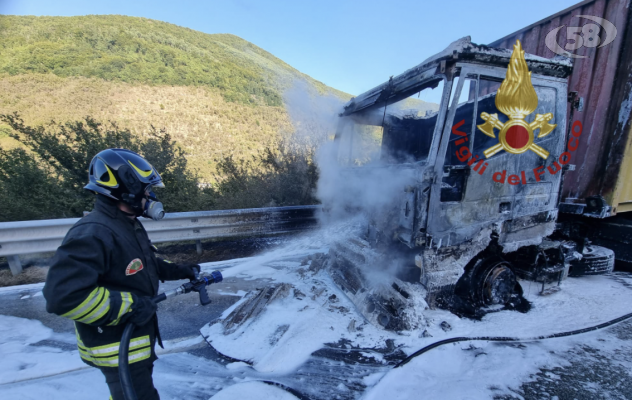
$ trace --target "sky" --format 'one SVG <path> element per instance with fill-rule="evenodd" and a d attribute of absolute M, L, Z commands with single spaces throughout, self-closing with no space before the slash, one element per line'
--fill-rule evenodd
<path fill-rule="evenodd" d="M 216 0 L 198 1 L 182 0 L 136 1 L 124 0 L 92 1 L 77 0 L 0 0 L 0 14 L 23 15 L 69 16 L 93 14 L 116 14 L 149 18 L 164 21 L 207 33 L 230 33 L 252 42 L 302 72 L 332 87 L 354 95 L 359 94 L 418 64 L 426 58 L 440 51 L 455 40 L 470 34 L 473 42 L 486 44 L 577 3 L 577 0 L 533 0 L 522 2 L 502 0 L 475 1 L 471 0 L 416 1 L 412 0 L 321 0 L 317 1 L 283 0 Z"/>

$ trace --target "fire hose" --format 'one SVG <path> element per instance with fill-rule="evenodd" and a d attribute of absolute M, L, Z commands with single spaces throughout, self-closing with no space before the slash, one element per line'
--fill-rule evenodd
<path fill-rule="evenodd" d="M 558 333 L 529 338 L 499 337 L 458 337 L 441 340 L 424 347 L 413 353 L 397 364 L 394 368 L 400 367 L 408 363 L 414 358 L 442 345 L 464 341 L 482 341 L 505 342 L 525 342 L 564 337 L 576 335 L 602 329 L 626 320 L 632 318 L 632 313 L 630 313 L 595 326 L 580 329 L 572 331 Z"/>
<path fill-rule="evenodd" d="M 159 294 L 151 299 L 156 303 L 162 302 L 168 298 L 183 294 L 189 293 L 193 291 L 198 293 L 200 297 L 200 302 L 202 306 L 211 303 L 206 290 L 206 286 L 215 283 L 221 282 L 223 278 L 220 271 L 213 271 L 209 276 L 196 276 L 196 279 L 182 285 L 175 289 Z M 125 328 L 121 339 L 119 353 L 119 375 L 123 393 L 126 400 L 137 400 L 137 396 L 132 382 L 128 359 L 129 346 L 135 326 L 133 323 L 128 323 Z"/>

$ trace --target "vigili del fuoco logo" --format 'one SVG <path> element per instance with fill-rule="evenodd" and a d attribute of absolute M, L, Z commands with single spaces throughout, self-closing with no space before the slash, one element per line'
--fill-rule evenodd
<path fill-rule="evenodd" d="M 489 114 L 483 111 L 480 116 L 486 123 L 476 126 L 481 132 L 490 137 L 495 138 L 494 128 L 498 130 L 498 143 L 483 151 L 485 158 L 489 158 L 504 150 L 508 153 L 518 155 L 530 150 L 545 160 L 550 156 L 549 151 L 534 143 L 538 129 L 537 138 L 542 138 L 552 133 L 557 125 L 548 123 L 554 117 L 553 113 L 536 114 L 532 123 L 525 122 L 525 118 L 536 110 L 538 103 L 537 93 L 531 82 L 531 73 L 528 69 L 520 41 L 516 40 L 505 78 L 498 89 L 495 100 L 496 108 L 510 119 L 503 124 L 498 118 L 498 114 Z M 580 121 L 575 121 L 572 127 L 567 149 L 549 167 L 540 166 L 531 170 L 536 182 L 540 182 L 546 171 L 553 175 L 560 171 L 563 165 L 568 164 L 571 159 L 571 151 L 576 151 L 578 144 L 578 139 L 582 132 L 582 125 Z M 466 142 L 466 133 L 458 130 L 464 123 L 464 119 L 453 126 L 452 133 L 464 138 L 455 141 L 456 145 L 465 144 L 455 152 L 460 161 L 466 161 L 469 166 L 476 163 L 473 169 L 482 175 L 486 169 L 487 163 L 483 166 L 484 159 L 478 160 L 478 155 L 472 155 Z M 506 178 L 506 170 L 493 173 L 493 181 L 500 183 L 507 181 L 510 185 L 527 184 L 526 171 L 521 171 L 520 175 L 510 175 Z"/>
<path fill-rule="evenodd" d="M 128 265 L 125 272 L 127 276 L 133 275 L 142 270 L 143 266 L 142 261 L 138 258 L 133 260 L 128 264 Z"/>

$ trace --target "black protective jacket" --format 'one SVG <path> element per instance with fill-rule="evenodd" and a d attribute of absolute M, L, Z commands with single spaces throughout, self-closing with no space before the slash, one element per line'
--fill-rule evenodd
<path fill-rule="evenodd" d="M 186 278 L 189 270 L 185 267 L 157 258 L 143 226 L 137 219 L 131 219 L 116 207 L 116 202 L 98 194 L 95 209 L 76 223 L 69 231 L 54 256 L 43 291 L 47 311 L 75 320 L 78 346 L 82 358 L 87 364 L 98 367 L 118 367 L 118 351 L 121 337 L 127 320 L 136 312 L 140 312 L 143 305 L 139 297 L 153 297 L 158 293 L 159 280 L 176 280 Z M 147 324 L 135 328 L 134 335 L 130 343 L 129 364 L 153 362 L 156 358 L 154 347 L 156 339 L 159 335 L 156 315 Z"/>

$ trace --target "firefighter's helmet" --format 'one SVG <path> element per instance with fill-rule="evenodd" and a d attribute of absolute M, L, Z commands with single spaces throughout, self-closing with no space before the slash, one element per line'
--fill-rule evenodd
<path fill-rule="evenodd" d="M 139 206 L 146 191 L 150 191 L 152 187 L 164 187 L 161 177 L 151 164 L 141 156 L 134 152 L 126 149 L 112 148 L 100 152 L 92 159 L 89 170 L 89 183 L 83 188 L 116 200 L 123 201 L 133 206 Z"/>

